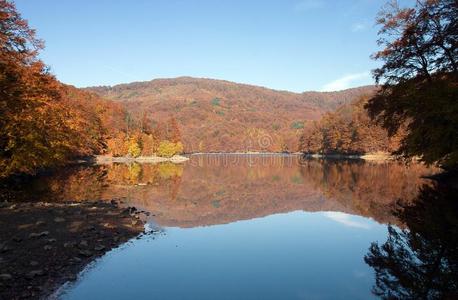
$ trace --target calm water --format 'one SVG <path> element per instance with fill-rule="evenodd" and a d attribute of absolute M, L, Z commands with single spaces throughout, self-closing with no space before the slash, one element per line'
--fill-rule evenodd
<path fill-rule="evenodd" d="M 20 196 L 30 199 L 54 201 L 121 198 L 127 203 L 152 212 L 153 216 L 147 226 L 160 231 L 133 240 L 96 261 L 59 295 L 63 299 L 367 299 L 390 295 L 402 298 L 440 297 L 442 291 L 456 289 L 456 242 L 457 224 L 455 193 L 419 177 L 433 172 L 419 165 L 403 166 L 396 163 L 366 163 L 359 161 L 332 161 L 302 160 L 296 156 L 199 155 L 182 165 L 167 164 L 151 165 L 112 165 L 76 168 L 35 182 Z"/>

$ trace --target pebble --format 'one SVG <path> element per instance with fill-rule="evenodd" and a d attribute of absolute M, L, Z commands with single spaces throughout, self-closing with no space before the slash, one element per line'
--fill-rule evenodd
<path fill-rule="evenodd" d="M 96 245 L 94 248 L 94 250 L 99 251 L 101 251 L 105 249 L 105 246 L 101 245 Z"/>
<path fill-rule="evenodd" d="M 33 270 L 26 274 L 28 275 L 25 275 L 29 278 L 32 278 L 36 276 L 41 276 L 45 275 L 45 272 L 43 270 L 39 269 L 40 270 Z"/>
<path fill-rule="evenodd" d="M 42 231 L 44 232 L 37 233 L 33 233 L 29 234 L 29 238 L 33 238 L 46 236 L 49 235 L 49 231 Z"/>
<path fill-rule="evenodd" d="M 93 255 L 92 252 L 91 252 L 87 250 L 81 250 L 80 249 L 79 254 L 86 257 L 89 257 Z"/>
<path fill-rule="evenodd" d="M 11 250 L 15 249 L 11 246 L 6 244 L 5 243 L 2 247 L 0 244 L 0 248 L 2 252 L 6 252 L 10 250 Z"/>
<path fill-rule="evenodd" d="M 73 257 L 72 260 L 76 262 L 80 262 L 83 260 L 81 258 L 77 257 Z"/>
<path fill-rule="evenodd" d="M 67 274 L 67 279 L 70 281 L 75 281 L 77 278 L 77 276 L 73 274 L 69 274 L 68 276 Z"/>
<path fill-rule="evenodd" d="M 88 242 L 86 240 L 82 240 L 79 244 L 79 248 L 83 248 L 88 247 Z"/>
<path fill-rule="evenodd" d="M 64 248 L 74 247 L 76 244 L 77 243 L 71 242 L 66 242 L 63 244 Z"/>
<path fill-rule="evenodd" d="M 39 263 L 36 261 L 30 261 L 30 266 L 37 266 Z"/>
<path fill-rule="evenodd" d="M 12 275 L 7 273 L 2 273 L 4 274 L 0 274 L 0 279 L 3 280 L 10 280 L 12 279 Z"/>
<path fill-rule="evenodd" d="M 55 219 L 54 217 L 54 222 L 59 223 L 67 221 L 63 218 L 61 217 L 60 217 L 56 217 Z"/>

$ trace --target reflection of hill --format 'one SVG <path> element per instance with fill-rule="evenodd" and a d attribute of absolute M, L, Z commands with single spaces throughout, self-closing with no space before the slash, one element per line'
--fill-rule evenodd
<path fill-rule="evenodd" d="M 378 163 L 351 162 L 345 161 L 336 161 L 332 162 L 324 162 L 318 165 L 318 171 L 316 165 L 308 164 L 301 169 L 302 175 L 315 184 L 315 188 L 320 190 L 327 199 L 337 201 L 347 208 L 352 210 L 359 215 L 371 217 L 380 222 L 384 223 L 393 222 L 392 210 L 397 199 L 411 199 L 416 195 L 419 188 L 425 181 L 418 177 L 432 171 L 426 169 L 423 165 L 413 164 L 407 167 L 394 162 Z"/>
<path fill-rule="evenodd" d="M 298 157 L 286 156 L 240 156 L 232 155 L 222 156 L 210 155 L 208 156 L 195 156 L 185 167 L 180 183 L 175 179 L 144 186 L 126 186 L 117 189 L 109 188 L 104 192 L 104 199 L 122 194 L 135 204 L 156 214 L 156 221 L 163 226 L 189 227 L 225 223 L 296 210 L 313 211 L 338 211 L 371 217 L 380 222 L 396 222 L 391 212 L 397 198 L 409 199 L 415 196 L 418 186 L 423 182 L 418 176 L 427 171 L 423 166 L 414 165 L 407 168 L 395 163 L 374 164 L 370 163 L 338 161 L 331 162 L 301 161 Z M 145 165 L 144 169 L 151 168 Z M 170 193 L 173 188 L 176 192 Z"/>
<path fill-rule="evenodd" d="M 396 199 L 411 199 L 416 195 L 418 187 L 424 182 L 418 176 L 431 172 L 419 164 L 407 167 L 394 163 L 385 163 L 377 164 L 354 161 L 325 161 L 311 160 L 301 161 L 298 156 L 267 155 L 263 156 L 231 155 L 201 155 L 192 157 L 190 161 L 183 165 L 165 164 L 152 165 L 148 164 L 134 164 L 130 165 L 114 164 L 110 166 L 89 167 L 78 169 L 39 180 L 36 186 L 32 185 L 29 191 L 21 193 L 21 199 L 36 199 L 46 201 L 72 200 L 125 198 L 133 205 L 152 212 L 160 225 L 186 227 L 200 226 L 233 222 L 239 220 L 255 218 L 277 213 L 299 210 L 310 211 L 337 211 L 371 217 L 380 222 L 398 223 L 391 213 L 395 205 Z"/>

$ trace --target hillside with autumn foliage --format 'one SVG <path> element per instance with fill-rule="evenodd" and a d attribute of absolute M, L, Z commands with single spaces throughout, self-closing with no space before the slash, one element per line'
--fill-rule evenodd
<path fill-rule="evenodd" d="M 324 113 L 331 111 L 344 104 L 349 103 L 362 96 L 372 94 L 376 89 L 372 86 L 361 87 L 338 92 L 311 92 L 297 93 L 273 90 L 261 87 L 220 80 L 181 77 L 172 79 L 158 79 L 146 82 L 138 82 L 113 86 L 94 87 L 85 89 L 96 93 L 102 97 L 120 104 L 125 108 L 132 126 L 139 128 L 148 127 L 153 131 L 160 124 L 167 124 L 168 120 L 175 119 L 180 132 L 185 152 L 196 152 L 271 151 L 275 152 L 286 151 L 298 151 L 298 140 L 304 129 L 310 123 L 320 119 Z M 166 125 L 160 125 L 163 132 L 170 128 Z"/>
<path fill-rule="evenodd" d="M 300 148 L 303 153 L 338 154 L 363 154 L 379 152 L 390 153 L 394 152 L 398 149 L 401 140 L 405 134 L 405 130 L 400 130 L 397 134 L 390 136 L 387 131 L 373 121 L 369 116 L 365 107 L 369 97 L 362 97 L 355 101 L 341 106 L 335 111 L 326 113 L 319 121 L 311 123 L 305 128 L 300 140 Z"/>

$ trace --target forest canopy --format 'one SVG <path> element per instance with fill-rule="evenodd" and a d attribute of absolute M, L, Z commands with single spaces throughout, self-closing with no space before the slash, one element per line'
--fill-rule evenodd
<path fill-rule="evenodd" d="M 389 136 L 386 130 L 372 121 L 368 115 L 364 107 L 369 97 L 365 96 L 353 103 L 344 105 L 339 108 L 334 112 L 327 113 L 318 121 L 305 128 L 300 140 L 300 150 L 305 153 L 334 154 L 357 155 L 379 152 L 390 152 L 395 151 L 398 147 L 402 133 L 399 133 L 394 136 Z"/>

